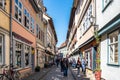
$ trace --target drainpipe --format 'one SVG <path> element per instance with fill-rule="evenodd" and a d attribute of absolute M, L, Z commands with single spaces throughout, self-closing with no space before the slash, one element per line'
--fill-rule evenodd
<path fill-rule="evenodd" d="M 95 5 L 95 25 L 96 23 L 96 18 L 97 20 L 96 16 L 97 18 L 96 13 L 96 0 L 94 1 Z"/>
<path fill-rule="evenodd" d="M 12 32 L 12 0 L 10 0 L 10 65 L 12 65 L 12 66 L 9 67 L 13 67 L 13 43 Z"/>

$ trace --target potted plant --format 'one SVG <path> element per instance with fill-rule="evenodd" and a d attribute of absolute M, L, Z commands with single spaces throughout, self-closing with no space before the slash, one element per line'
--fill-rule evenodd
<path fill-rule="evenodd" d="M 100 62 L 101 64 L 100 57 L 100 43 L 99 45 L 100 41 L 100 38 L 98 34 L 98 32 L 99 31 L 95 30 L 94 35 L 96 41 L 97 47 L 96 59 L 96 63 L 95 76 L 96 80 L 100 80 L 101 78 L 101 73 Z"/>
<path fill-rule="evenodd" d="M 35 68 L 35 72 L 39 72 L 40 70 L 40 66 L 36 66 Z"/>

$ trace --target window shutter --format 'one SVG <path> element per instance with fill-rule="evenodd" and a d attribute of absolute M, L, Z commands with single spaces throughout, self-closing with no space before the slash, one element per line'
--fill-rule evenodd
<path fill-rule="evenodd" d="M 97 47 L 93 47 L 92 49 L 93 57 L 93 70 L 95 70 L 96 66 L 96 52 L 97 54 L 96 50 L 97 52 Z"/>

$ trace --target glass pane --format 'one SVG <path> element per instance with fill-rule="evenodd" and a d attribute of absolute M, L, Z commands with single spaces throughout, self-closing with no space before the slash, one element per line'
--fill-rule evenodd
<path fill-rule="evenodd" d="M 110 43 L 117 42 L 118 40 L 118 31 L 119 33 L 118 29 L 117 31 L 112 32 L 114 33 L 109 34 Z"/>
<path fill-rule="evenodd" d="M 115 44 L 115 54 L 114 55 L 115 59 L 114 57 L 115 61 L 114 59 L 115 63 L 118 63 L 118 44 Z"/>
<path fill-rule="evenodd" d="M 24 9 L 24 13 L 26 16 L 27 12 L 26 9 Z"/>
<path fill-rule="evenodd" d="M 27 53 L 25 53 L 25 65 L 28 66 L 29 64 L 29 54 Z"/>
<path fill-rule="evenodd" d="M 19 7 L 15 6 L 15 13 L 18 13 L 18 8 Z"/>
<path fill-rule="evenodd" d="M 22 5 L 20 1 L 19 3 L 19 8 L 21 8 L 22 10 Z"/>
<path fill-rule="evenodd" d="M 118 40 L 118 36 L 115 36 L 115 42 L 119 41 Z"/>
<path fill-rule="evenodd" d="M 29 13 L 27 13 L 27 17 L 29 18 Z"/>
<path fill-rule="evenodd" d="M 21 49 L 22 44 L 18 42 L 16 42 L 16 48 L 18 48 L 14 50 L 16 50 L 15 57 L 15 63 L 17 67 L 21 67 L 21 62 L 22 64 L 21 59 L 22 56 L 21 55 L 22 50 Z"/>
<path fill-rule="evenodd" d="M 18 0 L 15 0 L 15 2 L 18 6 Z"/>
<path fill-rule="evenodd" d="M 21 51 L 16 51 L 16 65 L 19 67 L 21 67 Z"/>
<path fill-rule="evenodd" d="M 22 16 L 21 18 L 22 14 L 22 13 L 19 9 L 19 22 L 21 22 L 22 18 L 21 20 Z"/>
<path fill-rule="evenodd" d="M 21 18 L 22 13 L 19 9 L 19 15 Z"/>
<path fill-rule="evenodd" d="M 113 62 L 113 45 L 110 45 L 110 62 Z"/>
<path fill-rule="evenodd" d="M 15 6 L 15 18 L 18 19 L 18 8 L 19 7 Z"/>
<path fill-rule="evenodd" d="M 110 43 L 113 43 L 113 39 L 114 38 L 110 37 Z"/>
<path fill-rule="evenodd" d="M 25 65 L 28 66 L 29 64 L 29 53 L 30 47 L 29 46 L 25 46 Z"/>

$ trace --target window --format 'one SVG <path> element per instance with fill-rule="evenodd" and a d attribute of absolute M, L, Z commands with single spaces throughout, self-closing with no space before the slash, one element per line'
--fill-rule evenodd
<path fill-rule="evenodd" d="M 34 32 L 34 20 L 31 16 L 31 25 L 30 30 L 33 34 Z"/>
<path fill-rule="evenodd" d="M 92 5 L 90 5 L 82 21 L 82 27 L 81 25 L 82 29 L 82 34 L 83 34 L 87 31 L 91 24 L 90 23 L 90 18 L 92 14 Z"/>
<path fill-rule="evenodd" d="M 109 46 L 108 44 L 109 48 L 109 63 L 112 64 L 118 64 L 118 37 L 119 31 L 117 30 L 118 31 L 114 31 L 114 32 L 109 34 Z"/>
<path fill-rule="evenodd" d="M 113 0 L 102 0 L 103 2 L 103 12 L 111 2 Z"/>
<path fill-rule="evenodd" d="M 4 36 L 0 35 L 0 64 L 4 63 L 3 62 L 3 37 Z"/>
<path fill-rule="evenodd" d="M 81 2 L 79 0 L 78 4 L 77 9 L 75 13 L 77 14 L 80 13 L 80 4 Z"/>
<path fill-rule="evenodd" d="M 41 21 L 43 21 L 43 14 L 41 9 L 41 12 L 38 14 Z"/>
<path fill-rule="evenodd" d="M 41 31 L 42 35 L 41 33 L 41 41 L 44 42 L 44 33 L 45 32 Z"/>
<path fill-rule="evenodd" d="M 25 66 L 29 66 L 30 56 L 30 47 L 26 45 L 25 46 Z"/>
<path fill-rule="evenodd" d="M 36 26 L 36 36 L 39 40 L 41 36 L 40 33 L 41 35 L 41 30 L 38 24 Z"/>
<path fill-rule="evenodd" d="M 44 33 L 43 31 L 43 43 L 45 43 L 44 37 L 45 39 Z"/>
<path fill-rule="evenodd" d="M 4 9 L 5 9 L 6 0 L 0 0 L 0 7 Z"/>
<path fill-rule="evenodd" d="M 22 20 L 22 4 L 23 3 L 19 2 L 19 0 L 15 0 L 15 17 L 21 24 Z"/>
<path fill-rule="evenodd" d="M 92 65 L 93 67 L 92 62 L 92 53 L 90 48 L 89 50 L 85 51 L 85 58 L 87 63 L 87 67 L 90 69 L 92 69 Z"/>
<path fill-rule="evenodd" d="M 36 28 L 36 37 L 42 41 L 44 44 L 44 33 L 40 28 L 37 23 Z"/>
<path fill-rule="evenodd" d="M 24 25 L 28 30 L 29 28 L 29 13 L 25 8 L 24 10 Z"/>
<path fill-rule="evenodd" d="M 36 25 L 36 36 L 38 39 L 39 35 L 39 27 L 37 23 Z"/>
<path fill-rule="evenodd" d="M 22 57 L 21 59 L 22 55 L 22 43 L 16 41 L 15 56 L 15 66 L 20 68 L 21 66 L 22 61 L 21 63 L 21 61 Z"/>

